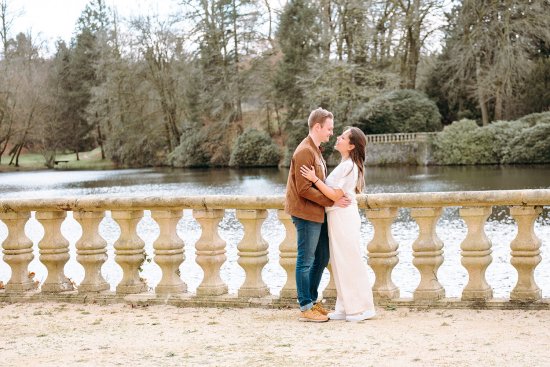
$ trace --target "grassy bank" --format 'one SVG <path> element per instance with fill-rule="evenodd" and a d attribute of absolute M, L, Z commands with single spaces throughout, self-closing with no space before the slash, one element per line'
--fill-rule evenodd
<path fill-rule="evenodd" d="M 93 170 L 112 169 L 116 168 L 113 162 L 107 159 L 101 159 L 101 151 L 99 147 L 93 150 L 86 152 L 81 152 L 79 155 L 80 160 L 76 160 L 76 153 L 56 155 L 56 161 L 58 161 L 54 168 L 57 170 Z M 15 167 L 14 165 L 8 165 L 10 158 L 6 156 L 2 156 L 2 162 L 0 165 L 0 172 L 15 171 L 42 170 L 48 169 L 45 164 L 45 159 L 41 154 L 33 153 L 26 153 L 19 156 L 19 167 Z"/>

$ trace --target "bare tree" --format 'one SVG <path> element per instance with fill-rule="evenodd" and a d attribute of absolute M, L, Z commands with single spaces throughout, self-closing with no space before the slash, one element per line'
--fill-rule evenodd
<path fill-rule="evenodd" d="M 461 89 L 461 85 L 466 85 L 477 100 L 481 113 L 483 125 L 487 125 L 492 119 L 498 120 L 509 117 L 510 113 L 505 113 L 504 107 L 510 99 L 514 98 L 514 92 L 524 81 L 532 67 L 533 40 L 539 40 L 550 44 L 550 5 L 543 0 L 524 1 L 516 0 L 508 0 L 500 2 L 465 0 L 459 10 L 457 24 L 448 46 L 450 55 L 447 65 L 454 73 L 447 83 L 447 89 L 451 94 L 454 89 Z M 491 117 L 491 106 L 494 112 Z"/>
<path fill-rule="evenodd" d="M 160 106 L 164 122 L 164 129 L 168 151 L 172 151 L 179 142 L 181 131 L 178 122 L 179 117 L 178 98 L 176 94 L 178 90 L 178 79 L 174 69 L 174 64 L 178 57 L 178 53 L 181 49 L 181 39 L 175 33 L 172 28 L 173 24 L 169 21 L 163 21 L 157 16 L 138 17 L 131 21 L 132 28 L 137 31 L 134 47 L 139 51 L 145 62 L 147 67 L 145 76 L 157 93 Z"/>
<path fill-rule="evenodd" d="M 3 56 L 6 58 L 7 52 L 9 46 L 10 34 L 13 23 L 23 12 L 20 10 L 13 10 L 8 4 L 8 0 L 0 0 L 0 40 L 2 43 Z"/>

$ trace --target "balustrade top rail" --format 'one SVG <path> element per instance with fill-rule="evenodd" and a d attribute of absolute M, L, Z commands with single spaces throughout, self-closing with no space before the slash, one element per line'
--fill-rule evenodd
<path fill-rule="evenodd" d="M 140 197 L 115 197 L 87 196 L 67 198 L 27 199 L 0 199 L 0 213 L 5 213 L 29 210 L 72 211 L 92 211 L 106 210 L 114 208 L 124 210 L 147 210 L 159 208 L 188 209 L 222 209 L 226 208 L 241 209 L 284 209 L 284 195 L 267 196 L 212 195 L 214 196 L 162 196 Z M 458 192 L 433 192 L 411 193 L 371 194 L 357 195 L 358 207 L 372 209 L 394 207 L 420 207 L 473 206 L 512 205 L 517 206 L 539 206 L 550 205 L 550 189 L 531 190 L 470 191 Z"/>
<path fill-rule="evenodd" d="M 434 132 L 425 132 L 423 133 L 407 133 L 385 134 L 371 134 L 367 135 L 367 143 L 377 143 L 381 144 L 392 143 L 402 143 L 420 141 L 427 141 L 428 136 L 438 134 Z"/>
<path fill-rule="evenodd" d="M 237 263 L 245 271 L 244 282 L 237 291 L 237 298 L 243 301 L 270 295 L 270 291 L 262 277 L 262 270 L 269 261 L 269 245 L 261 235 L 261 226 L 268 216 L 266 209 L 278 209 L 277 218 L 287 234 L 279 246 L 279 263 L 286 273 L 286 280 L 278 300 L 294 306 L 296 297 L 295 274 L 297 251 L 296 233 L 291 217 L 283 211 L 285 196 L 181 196 L 121 197 L 87 196 L 68 198 L 28 199 L 0 199 L 0 219 L 9 230 L 1 245 L 4 261 L 11 269 L 11 277 L 0 294 L 0 301 L 14 295 L 24 295 L 37 287 L 28 268 L 34 257 L 34 242 L 25 235 L 25 226 L 31 217 L 30 211 L 36 211 L 34 217 L 43 227 L 44 235 L 37 244 L 40 255 L 38 259 L 47 269 L 47 277 L 40 286 L 40 294 L 71 292 L 85 301 L 90 293 L 109 292 L 110 285 L 102 275 L 101 268 L 111 255 L 107 250 L 108 243 L 99 232 L 100 223 L 106 215 L 105 210 L 111 210 L 111 218 L 117 222 L 120 232 L 118 239 L 113 244 L 115 261 L 122 270 L 122 278 L 116 286 L 116 296 L 148 293 L 147 279 L 140 276 L 141 267 L 151 253 L 163 276 L 154 289 L 156 295 L 180 295 L 187 292 L 186 273 L 181 274 L 179 269 L 185 258 L 186 244 L 177 232 L 177 225 L 184 214 L 181 209 L 193 209 L 193 216 L 201 227 L 200 237 L 195 244 L 195 261 L 202 269 L 204 276 L 196 291 L 197 297 L 212 300 L 228 293 L 228 286 L 221 277 L 221 267 L 226 261 L 227 242 L 220 237 L 218 225 L 228 209 L 236 209 L 235 217 L 242 225 L 244 235 L 236 247 Z M 391 227 L 398 214 L 398 208 L 408 207 L 419 228 L 416 240 L 411 245 L 414 266 L 418 269 L 420 280 L 413 294 L 413 302 L 436 302 L 445 298 L 446 290 L 437 278 L 438 269 L 444 262 L 445 245 L 436 233 L 436 226 L 445 206 L 461 207 L 459 214 L 467 226 L 467 233 L 460 245 L 460 262 L 469 275 L 462 292 L 461 301 L 485 302 L 493 299 L 493 290 L 484 273 L 492 261 L 492 243 L 485 233 L 484 227 L 494 205 L 508 206 L 517 226 L 516 237 L 509 243 L 511 265 L 517 270 L 517 283 L 510 293 L 510 301 L 536 303 L 541 307 L 550 308 L 550 299 L 543 297 L 535 275 L 535 269 L 542 260 L 541 242 L 534 230 L 535 221 L 542 212 L 542 206 L 550 206 L 550 189 L 529 190 L 374 194 L 360 195 L 357 202 L 372 225 L 373 237 L 367 245 L 367 261 L 374 273 L 373 295 L 379 300 L 398 300 L 401 291 L 392 281 L 392 272 L 399 260 L 399 243 L 393 238 Z M 70 244 L 61 231 L 62 224 L 67 217 L 66 211 L 73 211 L 73 217 L 82 228 L 82 235 L 76 243 L 76 260 L 84 269 L 84 278 L 77 286 L 64 274 L 64 267 L 71 257 Z M 151 210 L 151 217 L 158 225 L 159 235 L 147 252 L 145 242 L 137 233 L 138 224 L 144 216 L 143 210 Z M 323 292 L 324 297 L 336 298 L 336 290 L 332 279 Z M 541 282 L 544 288 L 549 284 Z"/>

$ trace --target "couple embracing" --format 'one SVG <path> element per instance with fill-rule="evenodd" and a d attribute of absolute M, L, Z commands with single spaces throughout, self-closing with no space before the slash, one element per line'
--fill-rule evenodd
<path fill-rule="evenodd" d="M 311 112 L 308 119 L 309 133 L 296 149 L 292 158 L 287 185 L 285 210 L 291 216 L 297 231 L 297 252 L 296 277 L 298 300 L 300 307 L 300 321 L 321 322 L 331 320 L 362 321 L 373 317 L 375 313 L 371 286 L 368 277 L 367 268 L 362 259 L 360 248 L 360 218 L 355 196 L 364 189 L 364 164 L 366 152 L 366 137 L 360 129 L 354 127 L 348 128 L 338 137 L 335 148 L 341 155 L 341 163 L 327 176 L 327 167 L 319 148 L 320 144 L 328 142 L 333 133 L 334 123 L 332 112 L 319 108 Z M 318 301 L 318 289 L 324 269 L 329 264 L 329 258 L 337 292 L 336 306 L 334 312 L 328 312 Z"/>

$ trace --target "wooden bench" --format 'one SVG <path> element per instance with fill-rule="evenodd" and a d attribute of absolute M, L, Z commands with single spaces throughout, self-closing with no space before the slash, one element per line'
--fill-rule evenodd
<path fill-rule="evenodd" d="M 60 163 L 67 163 L 70 161 L 68 160 L 55 160 L 54 163 L 56 165 Z"/>

